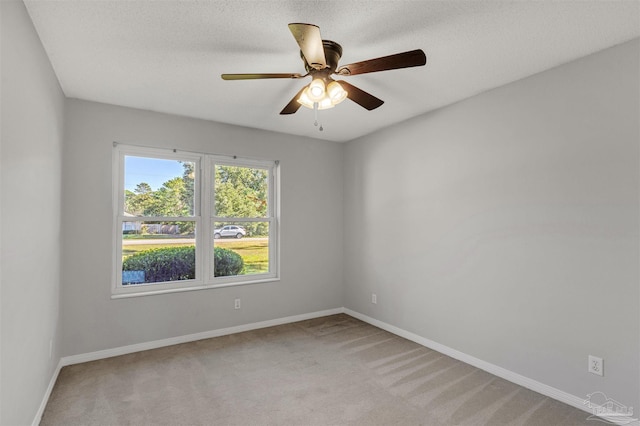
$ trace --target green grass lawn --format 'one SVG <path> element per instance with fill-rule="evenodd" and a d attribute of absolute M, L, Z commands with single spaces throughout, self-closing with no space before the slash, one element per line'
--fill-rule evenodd
<path fill-rule="evenodd" d="M 244 274 L 250 274 L 267 273 L 269 269 L 268 241 L 267 238 L 256 240 L 220 239 L 215 240 L 215 245 L 224 248 L 232 250 L 239 254 L 243 259 L 245 266 L 245 270 Z"/>
<path fill-rule="evenodd" d="M 243 259 L 245 267 L 244 274 L 254 274 L 267 273 L 269 269 L 268 238 L 251 240 L 243 239 L 216 239 L 214 245 L 231 250 L 239 254 Z M 168 247 L 192 246 L 194 244 L 188 243 L 183 243 L 169 244 L 163 243 L 161 239 L 147 244 L 141 244 L 129 245 L 125 242 L 122 250 L 123 260 L 128 257 L 134 254 L 145 250 Z"/>

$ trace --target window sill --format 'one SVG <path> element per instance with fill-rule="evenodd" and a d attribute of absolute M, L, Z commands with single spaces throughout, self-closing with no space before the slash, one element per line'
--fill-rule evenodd
<path fill-rule="evenodd" d="M 229 287 L 256 284 L 280 281 L 280 277 L 269 277 L 269 278 L 241 281 L 237 281 L 217 284 L 195 285 L 186 287 L 152 290 L 131 291 L 123 292 L 115 292 L 111 295 L 111 299 L 119 299 L 163 294 L 202 290 Z"/>

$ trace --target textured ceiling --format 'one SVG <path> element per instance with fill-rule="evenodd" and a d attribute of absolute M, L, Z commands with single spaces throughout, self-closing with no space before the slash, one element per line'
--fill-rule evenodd
<path fill-rule="evenodd" d="M 639 1 L 242 1 L 234 0 L 218 1 L 24 1 L 66 95 L 70 97 L 169 113 L 336 141 L 348 141 L 381 128 L 640 36 L 640 5 Z M 318 114 L 325 130 L 321 133 L 313 124 L 313 111 L 301 107 L 297 114 L 281 117 L 278 113 L 308 80 L 222 81 L 219 74 L 268 72 L 305 73 L 298 47 L 287 26 L 291 21 L 318 24 L 323 37 L 340 43 L 344 49 L 341 65 L 420 48 L 427 53 L 427 66 L 348 77 L 344 79 L 385 101 L 384 105 L 370 112 L 349 101 Z"/>

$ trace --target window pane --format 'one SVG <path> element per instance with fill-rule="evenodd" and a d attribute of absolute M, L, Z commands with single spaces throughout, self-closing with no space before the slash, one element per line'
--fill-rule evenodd
<path fill-rule="evenodd" d="M 268 170 L 261 168 L 242 167 L 223 165 L 215 165 L 215 216 L 222 217 L 253 218 L 267 217 L 268 209 Z"/>
<path fill-rule="evenodd" d="M 122 282 L 124 286 L 130 285 L 195 279 L 195 221 L 176 222 L 124 221 L 122 225 Z"/>
<path fill-rule="evenodd" d="M 269 222 L 215 222 L 214 227 L 214 277 L 262 274 L 269 272 Z"/>
<path fill-rule="evenodd" d="M 194 215 L 194 190 L 195 162 L 130 156 L 125 156 L 124 187 L 124 214 L 134 216 L 170 216 L 174 217 Z"/>

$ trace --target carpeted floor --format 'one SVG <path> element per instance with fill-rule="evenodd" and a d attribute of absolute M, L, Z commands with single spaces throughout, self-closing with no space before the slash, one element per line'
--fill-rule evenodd
<path fill-rule="evenodd" d="M 587 420 L 588 414 L 355 319 L 342 314 L 131 354 L 62 368 L 42 419 L 41 425 L 378 425 L 594 425 Z"/>

